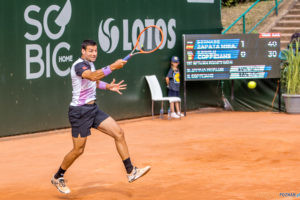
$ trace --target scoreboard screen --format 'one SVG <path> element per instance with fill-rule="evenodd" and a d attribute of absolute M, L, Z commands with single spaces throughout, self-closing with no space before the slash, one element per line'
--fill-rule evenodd
<path fill-rule="evenodd" d="M 204 80 L 217 80 L 240 79 L 255 79 L 276 78 L 280 78 L 280 61 L 279 57 L 280 49 L 280 33 L 261 33 L 259 34 L 229 34 L 225 35 L 217 34 L 189 34 L 183 35 L 184 51 L 184 77 L 185 81 Z"/>

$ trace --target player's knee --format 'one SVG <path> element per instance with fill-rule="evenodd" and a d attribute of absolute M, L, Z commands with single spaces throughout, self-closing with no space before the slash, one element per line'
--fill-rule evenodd
<path fill-rule="evenodd" d="M 115 140 L 121 141 L 119 140 L 124 140 L 124 132 L 121 128 L 117 130 L 115 136 Z"/>
<path fill-rule="evenodd" d="M 78 154 L 79 152 L 79 156 L 80 155 L 84 153 L 84 148 L 80 148 Z"/>
<path fill-rule="evenodd" d="M 73 152 L 77 157 L 83 154 L 84 152 L 84 148 L 77 148 L 73 150 Z"/>

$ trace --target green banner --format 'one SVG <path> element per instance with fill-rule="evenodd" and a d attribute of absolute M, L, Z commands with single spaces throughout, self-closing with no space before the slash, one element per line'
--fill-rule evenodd
<path fill-rule="evenodd" d="M 80 56 L 81 42 L 85 39 L 94 39 L 98 44 L 98 58 L 95 63 L 96 69 L 110 64 L 119 58 L 125 57 L 132 49 L 139 31 L 150 24 L 160 26 L 163 31 L 165 38 L 160 49 L 152 54 L 135 56 L 127 64 L 124 68 L 105 78 L 104 81 L 110 82 L 115 77 L 117 81 L 124 80 L 128 84 L 128 88 L 122 96 L 108 91 L 98 91 L 97 100 L 99 107 L 116 119 L 132 118 L 151 114 L 151 106 L 150 93 L 144 75 L 156 74 L 166 95 L 164 78 L 169 68 L 169 61 L 172 55 L 177 55 L 182 59 L 182 34 L 190 33 L 220 33 L 222 29 L 220 17 L 220 1 L 175 0 L 112 0 L 108 1 L 100 0 L 87 0 L 83 1 L 67 0 L 54 1 L 38 0 L 19 1 L 15 0 L 0 0 L 0 54 L 0 89 L 1 93 L 0 104 L 0 136 L 12 135 L 66 127 L 69 127 L 67 114 L 72 92 L 70 73 L 70 67 Z M 216 84 L 212 81 L 209 85 L 190 85 L 189 109 L 197 108 L 203 104 L 218 105 L 220 95 L 210 89 Z"/>

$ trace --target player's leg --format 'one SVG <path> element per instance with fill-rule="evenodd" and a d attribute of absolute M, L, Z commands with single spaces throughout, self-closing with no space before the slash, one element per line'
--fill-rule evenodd
<path fill-rule="evenodd" d="M 106 134 L 114 138 L 116 147 L 119 154 L 124 164 L 125 168 L 127 172 L 128 182 L 132 182 L 140 177 L 144 175 L 150 170 L 150 166 L 148 166 L 144 168 L 138 168 L 133 166 L 130 159 L 129 153 L 124 134 L 124 132 L 114 119 L 110 117 L 107 117 L 97 128 L 97 129 Z"/>
<path fill-rule="evenodd" d="M 94 104 L 87 104 L 85 105 L 76 107 L 72 106 L 70 106 L 69 111 L 69 120 L 71 124 L 72 128 L 72 132 L 73 148 L 65 157 L 62 163 L 61 167 L 63 170 L 67 170 L 71 165 L 84 151 L 85 145 L 86 145 L 86 141 L 88 136 L 91 135 L 90 128 L 92 127 L 97 110 L 98 112 L 98 107 Z"/>
<path fill-rule="evenodd" d="M 61 192 L 66 194 L 70 193 L 70 189 L 66 186 L 64 178 L 64 175 L 66 171 L 72 164 L 84 151 L 85 146 L 87 138 L 87 137 L 80 138 L 80 134 L 78 138 L 73 137 L 73 149 L 65 156 L 63 161 L 59 169 L 56 174 L 55 174 L 51 180 L 51 183 Z"/>
<path fill-rule="evenodd" d="M 58 190 L 63 193 L 69 193 L 70 191 L 66 185 L 64 179 L 64 174 L 66 171 L 79 156 L 83 153 L 85 146 L 87 138 L 90 134 L 90 129 L 93 123 L 95 115 L 93 111 L 95 108 L 97 112 L 97 106 L 92 105 L 82 106 L 70 106 L 68 116 L 69 114 L 69 119 L 72 129 L 73 149 L 65 156 L 63 161 L 58 171 L 53 177 L 51 181 L 53 185 L 55 185 Z"/>
<path fill-rule="evenodd" d="M 103 121 L 97 128 L 97 129 L 106 134 L 114 138 L 116 147 L 119 154 L 123 161 L 129 157 L 129 153 L 127 145 L 125 139 L 124 133 L 123 131 L 113 118 L 109 117 Z"/>
<path fill-rule="evenodd" d="M 80 136 L 77 138 L 72 137 L 73 141 L 73 149 L 65 156 L 63 161 L 61 165 L 61 168 L 65 170 L 67 170 L 78 157 L 83 154 L 85 148 L 87 137 L 80 137 Z"/>

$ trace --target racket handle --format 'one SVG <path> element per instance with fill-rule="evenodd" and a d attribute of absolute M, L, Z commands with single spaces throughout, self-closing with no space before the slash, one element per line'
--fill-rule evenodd
<path fill-rule="evenodd" d="M 125 61 L 129 60 L 129 59 L 131 56 L 131 54 L 129 54 L 124 58 L 122 59 Z"/>

